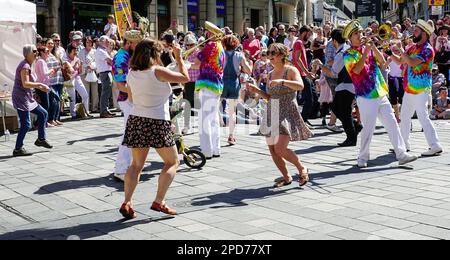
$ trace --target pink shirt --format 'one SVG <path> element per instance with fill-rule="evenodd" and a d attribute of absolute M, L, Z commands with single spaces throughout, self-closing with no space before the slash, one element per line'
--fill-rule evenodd
<path fill-rule="evenodd" d="M 257 39 L 252 40 L 248 39 L 245 39 L 243 43 L 243 49 L 249 51 L 252 57 L 258 52 L 261 50 L 261 44 L 259 40 Z M 252 60 L 256 60 L 260 58 L 260 57 L 259 53 L 256 57 L 252 58 Z"/>
<path fill-rule="evenodd" d="M 41 58 L 37 60 L 35 64 L 35 73 L 37 78 L 37 82 L 39 82 L 48 85 L 50 80 L 50 76 L 49 75 L 50 71 L 49 70 L 46 61 L 43 59 Z"/>
<path fill-rule="evenodd" d="M 294 44 L 293 50 L 292 61 L 293 65 L 298 69 L 302 77 L 306 77 L 306 74 L 301 68 L 296 57 L 297 57 L 297 53 L 301 52 L 300 58 L 305 68 L 309 68 L 308 67 L 306 56 L 306 50 L 305 50 L 303 42 L 301 40 L 297 40 Z"/>

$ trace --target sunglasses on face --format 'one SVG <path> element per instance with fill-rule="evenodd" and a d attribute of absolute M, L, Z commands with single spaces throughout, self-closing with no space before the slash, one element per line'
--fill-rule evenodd
<path fill-rule="evenodd" d="M 37 54 L 39 52 L 36 50 L 31 51 L 35 54 Z"/>
<path fill-rule="evenodd" d="M 274 56 L 278 54 L 279 54 L 279 52 L 272 50 L 274 51 L 268 51 L 267 54 L 270 55 Z"/>

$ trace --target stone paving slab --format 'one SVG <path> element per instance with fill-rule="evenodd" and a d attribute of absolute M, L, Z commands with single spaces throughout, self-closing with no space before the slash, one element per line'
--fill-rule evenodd
<path fill-rule="evenodd" d="M 251 125 L 238 125 L 237 132 L 238 145 L 232 147 L 226 144 L 227 129 L 222 128 L 222 158 L 211 161 L 201 170 L 193 170 L 182 165 L 167 196 L 168 203 L 181 213 L 173 219 L 149 210 L 150 203 L 155 195 L 158 175 L 163 164 L 155 152 L 151 151 L 134 199 L 139 218 L 124 223 L 117 211 L 123 199 L 123 185 L 113 180 L 112 173 L 122 130 L 122 118 L 68 122 L 61 128 L 48 129 L 48 138 L 55 147 L 51 152 L 33 146 L 37 133 L 29 132 L 25 141 L 26 148 L 36 155 L 26 158 L 11 158 L 15 135 L 7 142 L 0 142 L 0 239 L 94 239 L 103 240 L 166 239 L 170 240 L 219 239 L 233 240 L 246 239 L 298 239 L 302 240 L 345 239 L 377 240 L 382 239 L 450 239 L 450 155 L 446 153 L 439 157 L 422 158 L 407 167 L 398 167 L 394 156 L 387 151 L 391 146 L 384 128 L 377 127 L 371 148 L 372 156 L 368 169 L 361 170 L 355 167 L 358 148 L 338 148 L 336 144 L 344 139 L 344 134 L 335 134 L 319 127 L 314 128 L 315 137 L 307 141 L 293 143 L 289 145 L 310 169 L 311 183 L 300 189 L 297 182 L 279 189 L 272 188 L 273 182 L 281 176 L 272 161 L 263 138 L 255 135 L 258 127 Z M 419 154 L 428 148 L 418 122 L 414 121 L 414 131 L 411 136 L 414 154 Z M 445 149 L 450 152 L 450 123 L 436 120 L 435 124 Z M 199 146 L 198 134 L 186 136 L 185 141 L 188 146 Z M 288 164 L 288 168 L 296 181 L 295 168 Z"/>

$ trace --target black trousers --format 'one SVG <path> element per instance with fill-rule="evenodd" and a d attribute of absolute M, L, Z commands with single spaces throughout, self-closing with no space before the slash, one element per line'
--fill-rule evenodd
<path fill-rule="evenodd" d="M 299 105 L 303 102 L 302 118 L 306 121 L 314 117 L 312 117 L 312 116 L 314 108 L 314 96 L 316 93 L 311 80 L 306 77 L 302 77 L 303 82 L 304 84 L 304 88 L 302 92 L 298 91 L 297 96 L 297 101 Z"/>
<path fill-rule="evenodd" d="M 346 90 L 342 91 L 337 91 L 333 103 L 332 109 L 334 113 L 337 117 L 342 123 L 344 129 L 347 136 L 347 141 L 357 142 L 357 133 L 355 127 L 355 123 L 352 116 L 353 102 L 356 96 L 350 92 Z"/>

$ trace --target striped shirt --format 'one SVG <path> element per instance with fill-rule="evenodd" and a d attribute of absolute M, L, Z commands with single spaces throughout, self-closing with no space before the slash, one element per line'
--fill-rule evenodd
<path fill-rule="evenodd" d="M 61 85 L 64 84 L 64 80 L 61 68 L 61 64 L 60 62 L 54 55 L 50 54 L 46 62 L 47 62 L 48 69 L 51 70 L 55 68 L 59 67 L 57 73 L 52 76 L 50 76 L 49 82 L 49 86 Z"/>

